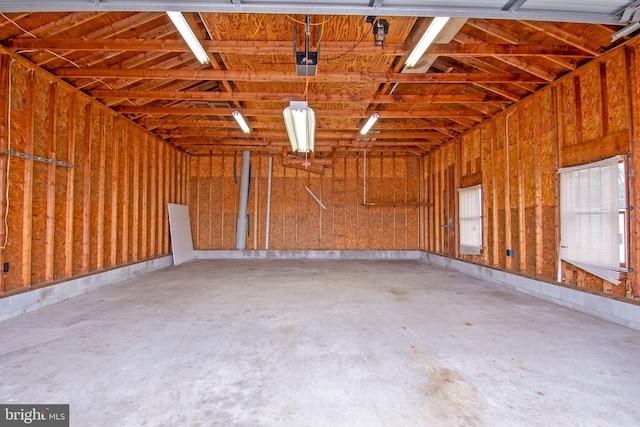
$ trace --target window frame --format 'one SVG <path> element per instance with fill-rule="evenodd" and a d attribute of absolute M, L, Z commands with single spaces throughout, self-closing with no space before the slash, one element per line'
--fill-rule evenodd
<path fill-rule="evenodd" d="M 458 246 L 459 253 L 462 255 L 481 255 L 483 250 L 483 222 L 482 199 L 482 185 L 478 184 L 473 186 L 458 188 L 458 223 L 459 227 Z M 474 204 L 467 206 L 466 202 L 473 200 Z M 465 216 L 470 210 L 471 214 Z M 468 240 L 470 235 L 471 240 Z"/>
<path fill-rule="evenodd" d="M 628 184 L 626 163 L 623 156 L 616 156 L 587 164 L 558 169 L 560 185 L 560 239 L 558 273 L 558 282 L 562 279 L 562 261 L 569 263 L 612 283 L 619 284 L 620 272 L 626 272 L 628 256 Z M 623 214 L 623 228 L 620 227 L 620 214 Z M 620 206 L 621 195 L 624 199 L 624 207 Z M 619 243 L 621 234 L 623 241 Z M 600 247 L 593 244 L 600 243 Z M 623 253 L 624 260 L 620 258 Z"/>

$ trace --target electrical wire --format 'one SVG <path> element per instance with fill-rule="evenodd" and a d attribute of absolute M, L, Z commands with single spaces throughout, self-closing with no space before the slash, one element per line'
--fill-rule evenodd
<path fill-rule="evenodd" d="M 365 39 L 368 34 L 371 32 L 367 29 L 356 43 L 356 44 L 351 47 L 344 52 L 334 57 L 324 58 L 323 57 L 323 61 L 332 61 L 340 59 L 352 51 L 360 45 Z"/>
<path fill-rule="evenodd" d="M 255 37 L 258 33 L 260 29 L 262 26 L 263 20 L 264 22 L 264 16 L 266 15 L 262 15 L 257 27 L 253 34 L 249 36 L 250 39 Z M 249 19 L 247 14 L 247 20 Z"/>
<path fill-rule="evenodd" d="M 319 26 L 323 25 L 333 19 L 334 15 L 332 15 L 327 19 L 319 23 L 310 23 L 309 21 L 309 25 L 314 26 Z M 299 24 L 306 25 L 306 22 L 298 20 L 289 15 L 285 15 L 286 17 L 295 22 Z"/>
<path fill-rule="evenodd" d="M 27 30 L 21 26 L 16 22 L 10 18 L 5 15 L 4 13 L 0 12 L 0 16 L 4 18 L 26 34 L 34 38 L 39 39 L 36 35 Z M 45 49 L 44 51 L 52 55 L 73 65 L 78 68 L 82 68 L 78 64 L 71 60 L 65 57 L 50 50 Z M 113 88 L 100 79 L 94 77 L 93 80 L 98 82 L 104 85 L 113 91 Z"/>
<path fill-rule="evenodd" d="M 4 229 L 4 241 L 3 245 L 0 249 L 2 250 L 6 249 L 8 242 L 9 229 L 8 228 L 9 198 L 9 187 L 10 163 L 11 155 L 7 154 L 6 172 L 5 197 Z M 11 124 L 12 82 L 12 67 L 15 60 L 12 57 L 9 67 L 8 73 L 7 116 L 7 151 L 11 151 Z"/>

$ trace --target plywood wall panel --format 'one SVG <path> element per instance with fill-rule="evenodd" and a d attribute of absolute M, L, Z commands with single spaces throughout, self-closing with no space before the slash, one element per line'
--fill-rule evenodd
<path fill-rule="evenodd" d="M 74 164 L 72 201 L 73 205 L 72 214 L 73 237 L 72 246 L 71 269 L 68 275 L 78 274 L 82 273 L 83 267 L 84 219 L 84 181 L 86 165 L 85 164 L 85 138 L 86 122 L 85 117 L 86 101 L 76 102 L 74 111 L 71 113 L 75 116 L 74 123 L 75 128 L 74 131 L 75 147 L 73 164 Z M 122 230 L 120 230 L 120 242 L 122 242 Z M 122 257 L 120 262 L 123 262 Z"/>
<path fill-rule="evenodd" d="M 111 263 L 110 256 L 112 244 L 111 237 L 111 230 L 113 219 L 112 215 L 113 193 L 113 183 L 112 179 L 113 173 L 113 133 L 114 119 L 113 115 L 105 113 L 104 118 L 103 144 L 104 150 L 103 169 L 104 180 L 101 191 L 103 192 L 103 228 L 102 232 L 103 236 L 103 242 L 102 265 L 100 268 L 107 268 L 111 267 Z"/>
<path fill-rule="evenodd" d="M 30 236 L 25 237 L 31 241 L 30 265 L 29 269 L 31 274 L 25 283 L 27 287 L 31 282 L 39 283 L 47 280 L 47 235 L 48 189 L 49 165 L 38 162 L 30 162 L 32 169 L 32 192 L 31 230 L 24 229 L 25 233 L 30 232 Z M 33 106 L 32 119 L 33 132 L 30 132 L 32 139 L 32 154 L 45 158 L 49 158 L 49 125 L 53 116 L 46 110 L 36 112 L 35 105 L 48 106 L 51 102 L 49 82 L 34 73 L 31 104 Z M 33 191 L 33 188 L 40 188 L 44 191 Z"/>
<path fill-rule="evenodd" d="M 157 213 L 160 208 L 158 204 L 157 196 L 158 192 L 159 169 L 158 158 L 158 144 L 151 144 L 149 147 L 150 159 L 150 175 L 149 198 L 149 255 L 153 257 L 158 254 L 157 246 L 158 240 L 158 236 L 157 232 L 158 228 L 158 218 Z"/>
<path fill-rule="evenodd" d="M 582 124 L 583 134 L 582 132 L 583 141 L 590 141 L 602 137 L 603 131 L 602 102 L 602 94 L 601 81 L 599 67 L 590 67 L 582 72 L 579 76 L 580 80 L 580 85 L 581 91 L 580 96 L 583 101 L 581 104 L 582 110 Z"/>
<path fill-rule="evenodd" d="M 9 272 L 1 273 L 0 294 L 39 287 L 75 276 L 130 263 L 140 258 L 142 252 L 140 210 L 140 199 L 147 196 L 145 186 L 139 183 L 141 152 L 137 143 L 147 137 L 153 147 L 163 146 L 163 153 L 176 152 L 141 128 L 95 102 L 63 82 L 16 57 L 12 60 L 0 60 L 0 76 L 5 76 L 4 88 L 12 100 L 11 106 L 1 102 L 2 114 L 11 125 L 4 134 L 6 147 L 15 151 L 50 159 L 73 163 L 72 168 L 15 157 L 9 158 L 10 170 L 8 180 L 0 179 L 0 193 L 8 191 L 10 202 L 8 212 L 8 245 L 2 249 L 2 262 L 9 262 Z M 156 226 L 156 255 L 168 253 L 168 245 L 161 247 L 168 229 Z M 169 198 L 164 192 L 157 191 L 154 216 L 157 223 L 164 213 L 158 206 Z M 167 178 L 156 173 L 153 177 L 167 185 L 178 176 Z M 155 157 L 158 162 L 166 162 L 168 154 Z M 176 174 L 183 173 L 188 163 L 183 162 Z M 176 159 L 186 157 L 178 153 Z M 162 165 L 156 165 L 157 172 Z"/>
<path fill-rule="evenodd" d="M 238 206 L 240 182 L 241 178 L 242 155 L 239 152 L 238 154 L 224 159 L 224 176 L 223 189 L 224 193 L 223 210 L 224 214 L 223 218 L 222 227 L 223 249 L 235 249 L 236 237 L 237 211 Z"/>
<path fill-rule="evenodd" d="M 456 189 L 460 187 L 474 171 L 480 170 L 483 188 L 485 253 L 474 261 L 530 276 L 542 277 L 550 281 L 555 280 L 558 266 L 559 222 L 559 196 L 557 168 L 598 160 L 606 156 L 636 151 L 640 140 L 640 100 L 640 83 L 636 71 L 640 68 L 635 44 L 608 54 L 522 101 L 440 148 L 432 151 L 425 157 L 426 179 L 423 195 L 428 201 L 424 222 L 427 246 L 431 251 L 445 255 L 450 253 L 448 240 L 438 224 L 449 215 L 449 182 L 452 166 Z M 623 285 L 613 285 L 576 268 L 564 265 L 564 281 L 568 284 L 631 298 L 638 297 L 637 273 L 632 272 L 623 279 Z M 634 209 L 631 213 L 631 263 L 637 265 L 640 240 Z M 633 179 L 630 191 L 632 204 L 637 204 L 637 182 Z M 507 249 L 514 249 L 513 257 L 506 256 Z M 459 163 L 451 156 L 458 150 Z M 630 161 L 635 165 L 635 156 Z M 479 166 L 473 159 L 479 159 Z"/>
<path fill-rule="evenodd" d="M 211 225 L 212 211 L 213 207 L 211 203 L 211 158 L 201 157 L 198 160 L 198 195 L 199 199 L 197 229 L 198 236 L 196 246 L 197 249 L 210 247 L 211 243 Z"/>
<path fill-rule="evenodd" d="M 608 105 L 606 109 L 608 113 L 604 118 L 606 122 L 607 133 L 614 133 L 627 130 L 629 125 L 628 121 L 629 117 L 629 80 L 627 76 L 628 69 L 625 51 L 621 50 L 610 56 L 603 62 L 606 72 L 605 80 Z"/>
<path fill-rule="evenodd" d="M 120 167 L 119 161 L 120 157 L 121 145 L 119 139 L 119 118 L 114 118 L 112 123 L 109 142 L 111 158 L 110 167 L 110 177 L 111 191 L 110 198 L 111 204 L 109 205 L 111 211 L 109 216 L 110 220 L 109 246 L 108 259 L 107 265 L 112 267 L 118 265 L 118 231 L 120 223 L 118 213 L 119 213 L 120 187 L 119 183 Z"/>
<path fill-rule="evenodd" d="M 212 157 L 211 174 L 211 204 L 212 208 L 211 239 L 211 247 L 222 247 L 222 215 L 216 215 L 215 212 L 222 212 L 223 206 L 222 176 L 223 176 L 223 157 Z"/>
<path fill-rule="evenodd" d="M 322 214 L 322 218 L 321 241 L 320 248 L 326 250 L 334 248 L 333 218 L 334 212 L 334 195 L 332 183 L 333 181 L 333 167 L 325 170 L 325 174 L 320 176 L 321 188 L 322 188 L 323 202 L 327 208 Z"/>
<path fill-rule="evenodd" d="M 96 269 L 100 270 L 104 268 L 105 250 L 105 217 L 106 175 L 106 126 L 105 121 L 106 111 L 99 111 L 100 118 L 97 128 L 99 135 L 95 156 L 98 158 L 97 163 L 97 206 L 95 210 L 97 228 L 95 235 L 97 240 L 96 249 Z"/>
<path fill-rule="evenodd" d="M 361 202 L 359 202 L 360 178 L 358 171 L 358 162 L 356 156 L 348 156 L 344 161 L 344 171 L 345 179 L 344 183 L 345 201 L 345 248 L 354 249 L 358 247 L 358 239 L 363 237 L 363 231 L 358 226 L 358 215 L 361 208 Z"/>
<path fill-rule="evenodd" d="M 376 187 L 378 202 L 399 200 L 400 206 L 362 206 L 364 159 L 359 155 L 350 154 L 345 156 L 338 156 L 330 167 L 325 168 L 323 175 L 284 166 L 281 156 L 273 156 L 273 168 L 269 249 L 291 249 L 295 250 L 332 249 L 417 249 L 419 243 L 417 206 L 406 207 L 401 204 L 412 197 L 419 198 L 419 189 L 409 188 L 409 171 L 416 176 L 416 182 L 419 176 L 419 159 L 412 158 L 413 166 L 408 167 L 406 157 L 387 156 L 389 170 L 387 179 L 383 178 L 382 166 L 386 156 L 377 155 L 367 161 L 369 180 L 377 179 Z M 240 185 L 233 183 L 233 154 L 204 157 L 192 157 L 189 161 L 193 171 L 198 167 L 201 172 L 200 163 L 205 159 L 213 165 L 223 164 L 223 170 L 218 181 L 219 168 L 212 166 L 207 173 L 198 172 L 201 178 L 208 174 L 210 200 L 216 199 L 213 195 L 220 194 L 221 206 L 217 207 L 217 202 L 209 203 L 201 188 L 192 186 L 189 204 L 195 217 L 209 211 L 212 224 L 221 223 L 230 225 L 231 237 L 217 241 L 213 238 L 205 249 L 235 249 L 235 220 L 237 216 L 237 193 Z M 252 174 L 249 198 L 249 213 L 251 217 L 251 229 L 247 244 L 248 249 L 264 249 L 265 241 L 268 156 L 252 155 Z M 323 210 L 307 191 L 308 186 L 327 208 Z M 194 226 L 194 236 L 203 229 Z"/>
<path fill-rule="evenodd" d="M 0 151 L 7 151 L 9 140 L 9 102 L 10 72 L 9 67 L 12 59 L 7 55 L 0 53 Z M 0 188 L 6 188 L 8 182 L 7 178 L 8 156 L 0 156 Z M 3 225 L 0 229 L 0 265 L 4 265 L 4 254 L 6 247 L 7 228 Z M 7 200 L 0 197 L 0 212 L 6 212 L 7 208 Z M 4 293 L 5 285 L 4 275 L 0 273 L 0 293 Z"/>
<path fill-rule="evenodd" d="M 132 260 L 137 260 L 146 256 L 142 253 L 141 236 L 141 230 L 142 216 L 140 190 L 141 164 L 141 144 L 137 143 L 132 143 L 131 148 L 130 174 L 132 181 L 131 206 L 132 204 L 132 224 L 130 232 L 130 239 L 132 242 L 132 247 L 131 256 Z"/>

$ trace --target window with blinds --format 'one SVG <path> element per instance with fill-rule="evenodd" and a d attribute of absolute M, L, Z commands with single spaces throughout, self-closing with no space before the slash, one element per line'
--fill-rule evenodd
<path fill-rule="evenodd" d="M 461 188 L 458 190 L 459 198 L 459 234 L 460 254 L 471 254 L 476 255 L 481 253 L 482 247 L 482 216 L 481 193 L 481 186 L 477 185 L 471 187 Z"/>
<path fill-rule="evenodd" d="M 561 226 L 560 259 L 615 284 L 620 284 L 619 275 L 624 264 L 625 235 L 624 222 L 620 220 L 620 205 L 624 213 L 626 206 L 626 184 L 624 178 L 624 165 L 620 156 L 585 165 L 559 169 L 561 188 Z M 558 265 L 558 281 L 561 281 L 561 266 Z"/>

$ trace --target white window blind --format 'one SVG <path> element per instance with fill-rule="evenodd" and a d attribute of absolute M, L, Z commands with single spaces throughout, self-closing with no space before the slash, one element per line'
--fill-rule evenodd
<path fill-rule="evenodd" d="M 482 218 L 481 195 L 481 185 L 471 187 L 461 188 L 458 190 L 459 196 L 459 228 L 460 254 L 480 254 L 482 249 Z"/>
<path fill-rule="evenodd" d="M 618 164 L 621 159 L 617 156 L 612 158 L 582 166 L 559 169 L 561 185 L 561 236 L 560 259 L 577 266 L 605 280 L 619 284 L 620 261 L 619 248 Z M 559 264 L 559 282 L 561 280 Z"/>

